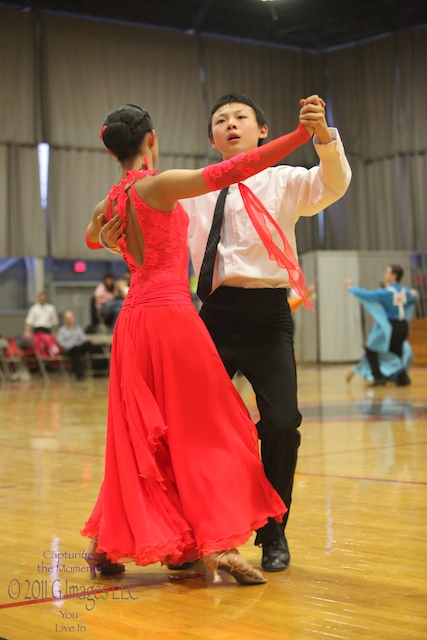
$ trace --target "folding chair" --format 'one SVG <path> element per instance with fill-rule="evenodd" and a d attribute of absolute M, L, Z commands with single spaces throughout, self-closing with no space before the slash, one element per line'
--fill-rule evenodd
<path fill-rule="evenodd" d="M 28 381 L 30 378 L 30 373 L 25 363 L 22 350 L 18 346 L 15 338 L 0 338 L 0 378 L 2 381 L 13 380 L 17 379 L 21 381 Z"/>
<path fill-rule="evenodd" d="M 46 365 L 52 364 L 56 365 L 59 370 L 65 378 L 67 375 L 67 365 L 70 361 L 68 357 L 61 353 L 60 348 L 53 336 L 49 334 L 40 332 L 36 332 L 32 334 L 33 349 L 35 358 L 40 372 L 44 380 L 49 379 L 49 372 L 50 368 Z"/>

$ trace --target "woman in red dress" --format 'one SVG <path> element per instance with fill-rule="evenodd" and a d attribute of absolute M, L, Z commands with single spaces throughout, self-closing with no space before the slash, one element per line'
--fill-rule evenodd
<path fill-rule="evenodd" d="M 240 584 L 260 584 L 266 582 L 261 573 L 245 561 L 236 548 L 248 540 L 253 530 L 262 527 L 270 517 L 280 521 L 287 508 L 266 477 L 259 455 L 256 429 L 238 393 L 229 378 L 206 328 L 193 305 L 188 284 L 187 215 L 177 200 L 202 194 L 248 177 L 274 163 L 310 137 L 302 114 L 297 130 L 257 150 L 200 170 L 171 170 L 158 175 L 153 171 L 158 155 L 158 141 L 148 112 L 133 105 L 123 105 L 108 113 L 100 135 L 109 152 L 117 158 L 123 169 L 121 178 L 95 210 L 86 235 L 88 246 L 98 248 L 99 215 L 112 219 L 117 231 L 118 245 L 131 273 L 130 288 L 115 326 L 110 371 L 105 473 L 98 500 L 81 534 L 93 538 L 86 555 L 93 575 L 97 566 L 103 576 L 121 573 L 125 568 L 119 561 L 130 560 L 142 565 L 159 562 L 179 565 L 201 558 L 212 572 L 214 581 L 221 582 L 217 569 L 228 571 Z M 258 135 L 255 119 L 244 135 Z"/>

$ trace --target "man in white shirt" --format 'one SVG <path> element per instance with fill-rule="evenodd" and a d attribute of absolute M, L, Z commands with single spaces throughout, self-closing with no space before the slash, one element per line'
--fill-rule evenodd
<path fill-rule="evenodd" d="M 58 316 L 56 308 L 51 304 L 47 302 L 47 297 L 45 292 L 40 292 L 38 295 L 38 302 L 32 305 L 29 309 L 26 317 L 23 338 L 25 339 L 29 339 L 32 333 L 45 333 L 55 335 L 58 325 Z"/>
<path fill-rule="evenodd" d="M 292 324 L 286 292 L 290 286 L 288 272 L 270 259 L 267 250 L 244 209 L 238 186 L 232 184 L 226 197 L 224 215 L 212 282 L 212 292 L 204 302 L 200 312 L 230 376 L 240 370 L 253 386 L 260 415 L 258 426 L 263 462 L 267 476 L 289 509 L 300 438 L 299 428 L 302 417 L 298 409 L 296 373 L 292 334 Z M 350 182 L 351 172 L 338 131 L 327 126 L 323 101 L 315 95 L 300 103 L 312 110 L 315 149 L 320 159 L 320 165 L 309 169 L 284 165 L 269 168 L 244 181 L 263 204 L 285 234 L 296 257 L 295 225 L 300 216 L 313 216 L 344 195 Z M 212 146 L 226 159 L 256 147 L 268 134 L 266 118 L 262 110 L 245 95 L 232 94 L 221 97 L 212 108 L 209 123 L 209 135 Z M 218 191 L 181 202 L 189 215 L 189 245 L 195 273 L 199 274 L 211 225 Z M 255 544 L 263 546 L 262 568 L 267 571 L 280 571 L 287 568 L 291 557 L 284 532 L 289 510 L 281 526 L 273 520 L 257 531 Z M 282 247 L 278 234 L 272 229 L 273 240 Z"/>

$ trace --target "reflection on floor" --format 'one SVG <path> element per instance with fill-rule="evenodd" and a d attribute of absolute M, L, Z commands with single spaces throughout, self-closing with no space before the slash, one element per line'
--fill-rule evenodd
<path fill-rule="evenodd" d="M 413 418 L 427 418 L 427 403 L 423 400 L 416 402 L 397 399 L 387 396 L 381 399 L 377 399 L 369 397 L 354 401 L 352 404 L 324 404 L 301 406 L 304 417 L 304 421 L 311 420 L 345 419 L 350 420 L 362 417 L 371 417 L 376 420 L 379 419 L 391 419 L 409 420 Z"/>

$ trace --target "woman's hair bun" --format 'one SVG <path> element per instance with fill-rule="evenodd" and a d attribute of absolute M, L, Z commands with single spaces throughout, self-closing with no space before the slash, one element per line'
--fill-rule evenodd
<path fill-rule="evenodd" d="M 117 158 L 124 156 L 126 156 L 132 137 L 131 131 L 128 125 L 123 122 L 113 122 L 108 124 L 103 133 L 103 141 L 107 148 L 111 150 Z"/>
<path fill-rule="evenodd" d="M 127 104 L 120 105 L 107 114 L 100 132 L 100 136 L 109 152 L 121 162 L 137 155 L 146 134 L 153 130 L 153 125 L 149 114 L 144 110 L 134 105 Z"/>

